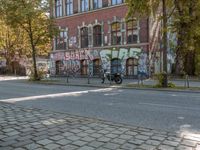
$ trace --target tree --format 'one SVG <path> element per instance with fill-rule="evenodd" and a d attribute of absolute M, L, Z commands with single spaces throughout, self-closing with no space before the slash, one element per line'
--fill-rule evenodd
<path fill-rule="evenodd" d="M 155 13 L 160 7 L 160 0 L 127 0 L 128 8 L 127 18 L 132 17 L 137 13 L 138 15 L 143 16 L 143 15 L 147 16 L 150 14 L 155 14 Z M 164 77 L 163 83 L 163 87 L 167 87 L 168 86 L 167 75 L 167 17 L 168 19 L 167 12 L 167 2 L 166 0 L 162 0 L 162 13 L 163 31 L 163 79 Z"/>
<path fill-rule="evenodd" d="M 24 31 L 26 32 L 28 38 L 29 44 L 31 48 L 31 52 L 33 63 L 34 76 L 34 80 L 39 80 L 36 63 L 36 56 L 38 56 L 39 50 L 37 50 L 45 45 L 51 46 L 50 45 L 52 36 L 57 33 L 56 27 L 54 25 L 53 20 L 49 17 L 48 13 L 49 9 L 49 4 L 47 1 L 41 0 L 0 0 L 0 12 L 5 15 L 6 23 L 12 27 L 13 28 L 20 28 Z"/>
<path fill-rule="evenodd" d="M 4 16 L 1 16 L 0 21 L 0 45 L 1 57 L 6 60 L 7 71 L 10 73 L 13 73 L 15 68 L 12 65 L 12 61 L 13 63 L 16 59 L 16 56 L 19 57 L 26 55 L 30 55 L 29 49 L 30 50 L 28 45 L 27 42 L 25 33 L 19 28 L 14 29 L 12 28 L 8 25 L 6 25 L 5 21 L 3 17 Z"/>
<path fill-rule="evenodd" d="M 127 0 L 128 5 L 129 9 L 128 12 L 128 16 L 134 15 L 135 12 L 139 12 L 141 14 L 145 14 L 147 15 L 152 13 L 159 9 L 159 5 L 162 1 L 163 7 L 163 15 L 161 19 L 162 19 L 163 22 L 163 46 L 165 50 L 166 46 L 165 48 L 165 43 L 164 41 L 166 41 L 165 37 L 166 37 L 167 30 L 171 29 L 170 33 L 171 32 L 175 32 L 177 39 L 177 44 L 175 54 L 176 52 L 176 74 L 180 74 L 184 72 L 188 74 L 190 74 L 194 75 L 196 69 L 195 67 L 198 62 L 196 62 L 200 59 L 196 59 L 197 55 L 197 51 L 199 51 L 199 44 L 200 18 L 200 0 L 161 0 L 163 1 L 157 0 Z M 167 24 L 165 23 L 169 17 L 171 21 L 171 22 Z M 163 60 L 164 62 L 163 67 L 165 71 L 166 66 L 165 64 L 166 60 Z"/>

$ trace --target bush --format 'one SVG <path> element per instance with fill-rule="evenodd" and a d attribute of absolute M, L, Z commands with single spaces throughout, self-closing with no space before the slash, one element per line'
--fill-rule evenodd
<path fill-rule="evenodd" d="M 167 74 L 164 73 L 160 73 L 155 75 L 156 79 L 158 82 L 155 86 L 156 87 L 160 88 L 164 86 L 164 82 L 165 76 Z M 171 82 L 169 82 L 167 86 L 167 87 L 172 88 L 176 87 L 174 86 L 176 85 Z"/>
<path fill-rule="evenodd" d="M 34 72 L 32 69 L 31 72 L 29 76 L 29 80 L 32 81 L 40 80 L 45 78 L 46 76 L 46 72 L 42 70 L 38 70 L 37 72 L 38 74 L 38 78 L 36 79 L 34 79 Z"/>

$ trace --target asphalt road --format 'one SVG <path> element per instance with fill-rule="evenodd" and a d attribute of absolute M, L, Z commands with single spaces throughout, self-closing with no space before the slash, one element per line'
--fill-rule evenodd
<path fill-rule="evenodd" d="M 73 86 L 60 86 L 52 85 L 32 84 L 23 80 L 16 81 L 0 81 L 0 101 L 15 103 L 21 105 L 30 107 L 41 108 L 47 110 L 52 110 L 58 112 L 66 112 L 66 113 L 84 116 L 102 119 L 114 122 L 145 127 L 170 131 L 179 131 L 200 132 L 200 93 L 172 92 L 168 92 L 145 90 L 121 89 L 115 89 L 109 88 L 105 89 Z"/>

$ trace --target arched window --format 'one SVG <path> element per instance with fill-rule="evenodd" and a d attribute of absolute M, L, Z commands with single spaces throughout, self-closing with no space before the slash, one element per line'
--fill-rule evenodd
<path fill-rule="evenodd" d="M 55 0 L 55 15 L 56 17 L 60 17 L 64 14 L 61 13 L 63 12 L 62 7 L 62 0 Z"/>
<path fill-rule="evenodd" d="M 93 75 L 100 75 L 100 59 L 96 59 L 94 60 L 93 61 Z"/>
<path fill-rule="evenodd" d="M 87 75 L 88 69 L 87 60 L 81 60 L 81 75 Z"/>
<path fill-rule="evenodd" d="M 138 60 L 133 58 L 129 58 L 128 60 L 127 58 L 126 65 L 126 75 L 128 76 L 132 76 L 137 75 L 138 69 Z"/>
<path fill-rule="evenodd" d="M 56 64 L 56 75 L 61 75 L 62 73 L 63 66 L 63 62 L 61 61 L 57 61 L 55 62 Z"/>
<path fill-rule="evenodd" d="M 101 30 L 101 26 L 100 25 L 96 25 L 95 27 L 94 25 L 93 32 L 93 43 L 94 47 L 99 46 L 101 46 L 102 42 L 102 37 L 101 39 L 102 35 Z"/>
<path fill-rule="evenodd" d="M 137 20 L 131 20 L 127 22 L 127 43 L 129 44 L 133 43 L 137 43 L 138 39 L 138 33 Z"/>
<path fill-rule="evenodd" d="M 81 27 L 81 47 L 84 48 L 88 47 L 88 28 L 87 27 L 83 27 L 82 29 Z"/>
<path fill-rule="evenodd" d="M 112 45 L 117 45 L 121 44 L 121 32 L 120 23 L 116 22 L 114 23 L 112 23 L 111 28 L 111 33 Z"/>
<path fill-rule="evenodd" d="M 122 69 L 122 67 L 120 59 L 116 58 L 114 59 L 112 59 L 111 62 L 111 74 L 117 73 L 121 73 Z"/>
<path fill-rule="evenodd" d="M 55 39 L 55 46 L 56 50 L 65 50 L 67 48 L 67 44 L 66 40 L 67 32 L 65 30 L 61 30 L 63 31 L 60 31 L 60 33 Z"/>

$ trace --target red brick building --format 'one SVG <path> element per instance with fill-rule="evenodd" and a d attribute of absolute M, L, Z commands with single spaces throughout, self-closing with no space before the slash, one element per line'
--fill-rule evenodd
<path fill-rule="evenodd" d="M 61 28 L 60 36 L 54 38 L 53 50 L 51 54 L 51 75 L 62 75 L 66 73 L 72 74 L 71 73 L 85 76 L 89 74 L 93 76 L 98 76 L 102 69 L 111 70 L 111 72 L 121 72 L 126 76 L 137 76 L 139 71 L 148 74 L 149 70 L 148 62 L 149 58 L 150 43 L 149 36 L 150 35 L 149 28 L 149 18 L 144 18 L 139 20 L 136 18 L 130 18 L 127 22 L 125 19 L 127 11 L 127 7 L 124 0 L 54 0 L 52 15 L 55 17 L 56 23 Z"/>

